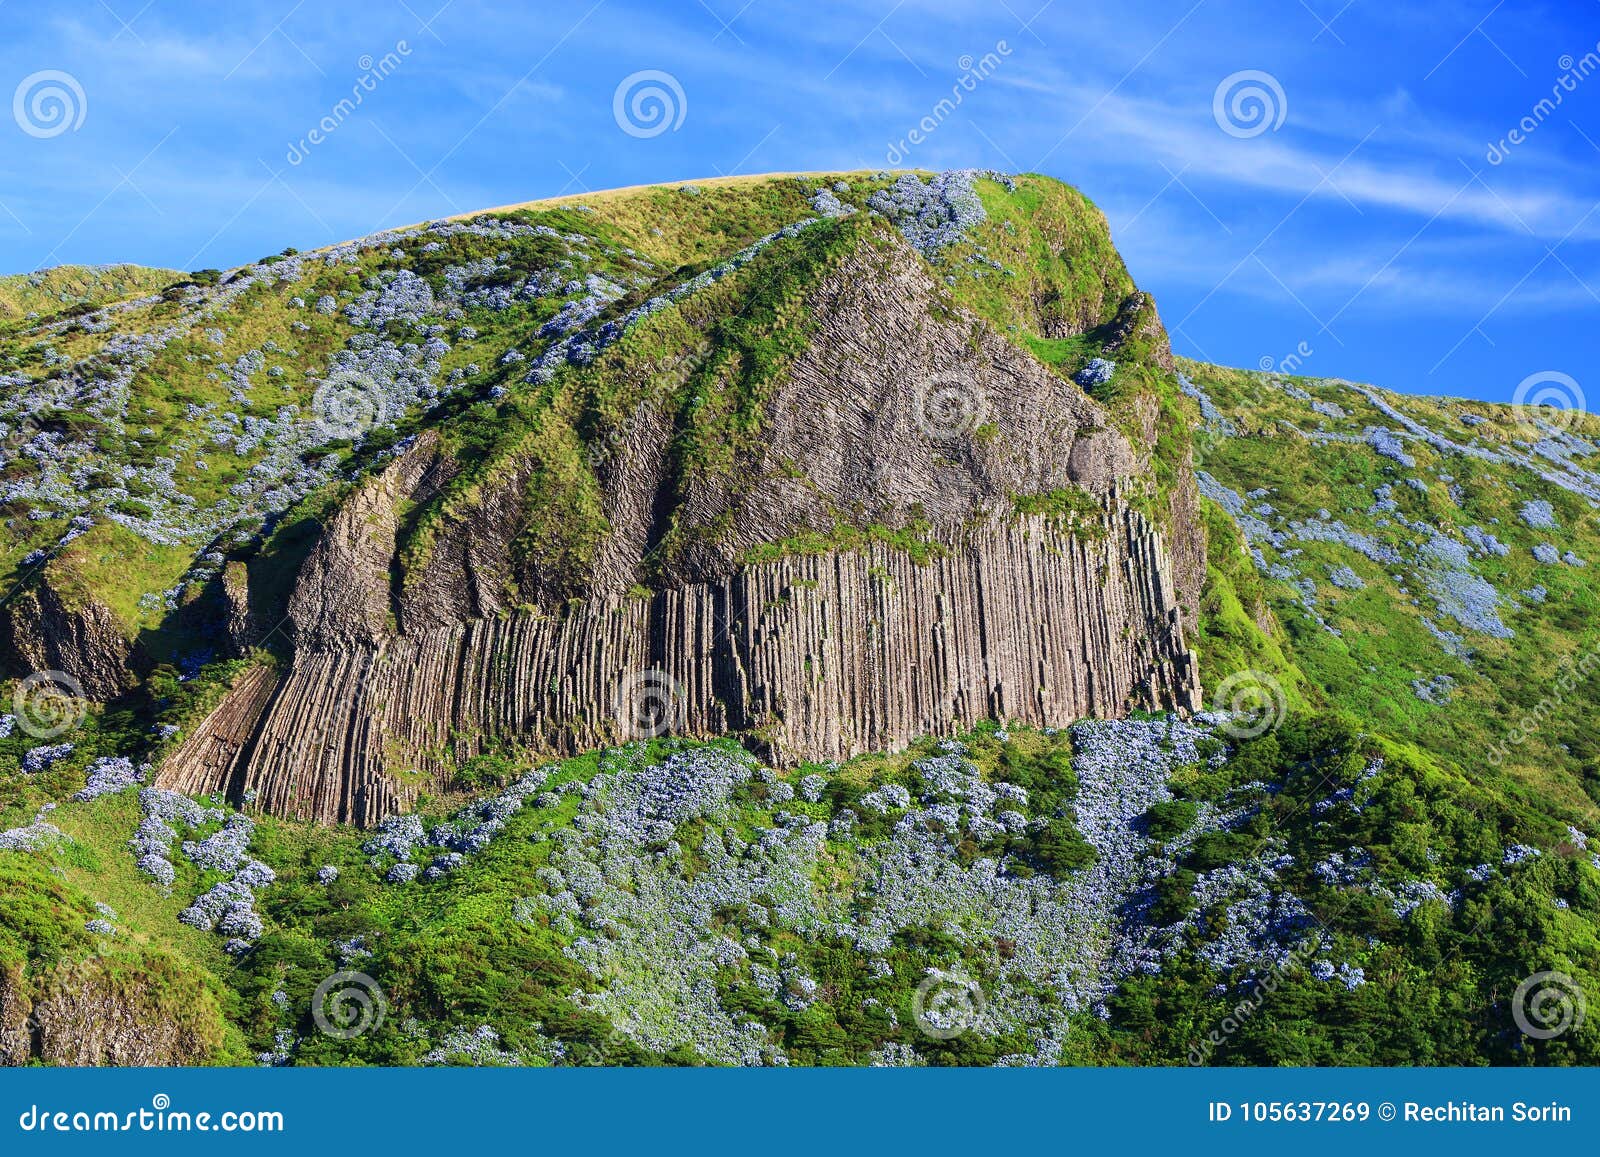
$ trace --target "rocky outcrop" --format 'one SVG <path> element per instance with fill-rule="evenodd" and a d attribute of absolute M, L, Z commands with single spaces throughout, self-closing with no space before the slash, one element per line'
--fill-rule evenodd
<path fill-rule="evenodd" d="M 813 331 L 768 404 L 759 446 L 728 472 L 692 474 L 681 482 L 682 499 L 672 514 L 681 547 L 667 558 L 669 580 L 689 582 L 730 575 L 747 550 L 806 531 L 828 531 L 841 517 L 857 524 L 901 524 L 912 511 L 940 535 L 1010 511 L 1012 498 L 1072 486 L 1101 496 L 1137 468 L 1131 450 L 1096 403 L 972 315 L 949 305 L 926 265 L 894 234 L 881 244 L 858 247 L 819 283 L 805 303 Z"/>
<path fill-rule="evenodd" d="M 457 762 L 509 741 L 535 754 L 563 754 L 665 732 L 703 737 L 740 732 L 778 761 L 841 759 L 995 718 L 1048 726 L 1145 707 L 1194 708 L 1200 699 L 1171 558 L 1158 532 L 1126 503 L 1150 453 L 1111 427 L 1097 402 L 951 302 L 925 262 L 893 231 L 872 226 L 793 303 L 805 319 L 805 343 L 763 390 L 760 434 L 731 440 L 725 453 L 677 454 L 688 421 L 659 390 L 623 403 L 626 422 L 584 435 L 607 448 L 597 462 L 567 422 L 548 422 L 464 477 L 442 442 L 422 437 L 344 501 L 307 559 L 289 603 L 295 654 L 279 678 L 262 670 L 242 681 L 163 766 L 157 782 L 192 793 L 245 793 L 272 814 L 367 825 L 410 805 L 419 789 L 447 787 Z M 1018 497 L 1052 495 L 1100 514 L 1070 527 L 1015 514 Z M 562 505 L 601 511 L 590 541 L 562 541 Z M 1125 311 L 1134 337 L 1155 312 L 1143 298 Z"/>
<path fill-rule="evenodd" d="M 222 1019 L 214 997 L 169 958 L 145 959 L 138 968 L 120 967 L 107 958 L 93 957 L 79 965 L 58 967 L 33 1009 L 39 1060 L 46 1065 L 147 1067 L 195 1065 L 210 1060 L 222 1044 Z"/>
<path fill-rule="evenodd" d="M 229 653 L 237 658 L 244 655 L 259 641 L 259 633 L 250 604 L 250 588 L 247 564 L 235 560 L 226 564 L 220 577 L 220 597 L 223 609 L 222 632 L 227 641 Z"/>
<path fill-rule="evenodd" d="M 168 761 L 163 772 L 162 785 L 193 795 L 203 795 L 220 789 L 236 796 L 244 790 L 244 786 L 216 779 L 214 769 L 243 767 L 247 747 L 267 706 L 272 700 L 278 681 L 277 669 L 268 665 L 248 667 L 234 682 L 220 704 L 193 729 L 184 741 L 180 758 Z"/>
<path fill-rule="evenodd" d="M 1123 301 L 1115 317 L 1106 327 L 1103 349 L 1104 356 L 1116 358 L 1135 343 L 1148 352 L 1147 361 L 1171 373 L 1175 368 L 1169 338 L 1161 321 L 1153 297 L 1142 291 L 1136 291 Z"/>
<path fill-rule="evenodd" d="M 1187 432 L 1173 428 L 1183 420 L 1181 414 L 1164 407 L 1152 392 L 1142 392 L 1125 401 L 1132 415 L 1129 430 L 1138 459 L 1138 470 L 1149 477 L 1157 473 L 1157 454 L 1167 454 L 1165 510 L 1158 515 L 1172 559 L 1174 585 L 1182 606 L 1185 631 L 1195 631 L 1206 567 L 1206 534 L 1199 507 L 1199 493 L 1194 470 L 1193 447 Z M 1176 371 L 1168 338 L 1151 296 L 1138 290 L 1124 300 L 1115 318 L 1103 328 L 1104 352 L 1107 357 L 1133 356 L 1168 372 Z"/>
<path fill-rule="evenodd" d="M 398 621 L 408 633 L 509 611 L 526 587 L 532 599 L 560 583 L 562 577 L 552 574 L 542 558 L 515 558 L 512 546 L 527 525 L 527 490 L 537 468 L 537 453 L 518 458 L 495 477 L 485 480 L 462 512 L 443 514 L 432 533 L 426 561 L 407 574 L 396 605 Z M 565 575 L 566 582 L 582 584 L 585 575 Z"/>
<path fill-rule="evenodd" d="M 14 1067 L 27 1064 L 32 1051 L 30 1018 L 31 1006 L 26 989 L 26 981 L 22 962 L 0 963 L 0 1067 Z"/>
<path fill-rule="evenodd" d="M 562 449 L 556 430 L 543 431 L 434 521 L 425 558 L 407 569 L 393 611 L 403 634 L 429 630 L 530 605 L 554 607 L 573 597 L 615 597 L 640 583 L 674 586 L 727 578 L 751 549 L 806 533 L 829 533 L 838 522 L 902 526 L 915 518 L 942 536 L 1010 512 L 1013 496 L 1073 487 L 1101 494 L 1139 468 L 1125 438 L 1109 426 L 1100 406 L 972 315 L 953 306 L 923 260 L 890 229 L 853 249 L 814 284 L 803 302 L 808 341 L 766 398 L 761 433 L 728 469 L 684 469 L 671 460 L 676 421 L 663 399 L 647 394 L 619 428 L 596 430 L 592 440 L 607 447 L 597 498 L 608 530 L 578 563 L 560 552 L 513 549 L 530 521 L 530 485 Z M 337 585 L 363 572 L 329 569 L 330 583 L 307 584 L 307 603 L 350 598 Z M 384 597 L 388 582 L 368 586 L 373 598 Z M 362 607 L 362 622 L 376 618 L 376 607 Z"/>
<path fill-rule="evenodd" d="M 169 956 L 147 955 L 116 960 L 96 955 L 81 961 L 63 962 L 32 982 L 21 967 L 0 967 L 0 1066 L 21 1066 L 35 1061 L 55 1066 L 181 1066 L 214 1062 L 223 1041 L 223 1019 L 216 998 Z"/>
<path fill-rule="evenodd" d="M 390 573 L 394 564 L 399 513 L 403 506 L 425 497 L 438 475 L 437 435 L 429 431 L 377 475 L 356 489 L 338 508 L 305 561 L 288 607 L 292 638 L 297 648 L 313 650 L 374 643 L 390 631 Z"/>
<path fill-rule="evenodd" d="M 759 737 L 775 760 L 840 759 L 994 718 L 1044 725 L 1143 707 L 1199 705 L 1194 660 L 1185 648 L 1164 547 L 1138 514 L 1114 504 L 1099 535 L 1073 537 L 1037 518 L 987 529 L 924 565 L 882 545 L 851 553 L 794 557 L 746 568 L 730 579 L 663 591 L 648 599 L 603 600 L 560 617 L 520 615 L 383 640 L 374 646 L 299 655 L 252 728 L 259 683 L 236 688 L 221 712 L 228 722 L 195 734 L 164 766 L 159 782 L 191 793 L 249 788 L 270 813 L 367 825 L 407 805 L 419 786 L 439 784 L 456 762 L 508 738 L 538 753 L 560 754 L 667 732 L 701 737 L 739 731 Z"/>
<path fill-rule="evenodd" d="M 0 615 L 0 637 L 5 674 L 20 677 L 43 671 L 62 671 L 80 684 L 87 696 L 97 700 L 111 700 L 133 683 L 139 655 L 108 608 L 93 600 L 68 599 L 58 588 L 48 569 L 35 585 L 16 594 Z"/>

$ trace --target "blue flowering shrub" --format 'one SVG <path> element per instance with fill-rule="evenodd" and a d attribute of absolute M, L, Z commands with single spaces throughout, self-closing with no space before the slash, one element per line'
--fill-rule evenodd
<path fill-rule="evenodd" d="M 1535 969 L 1551 938 L 1565 937 L 1554 916 L 1572 888 L 1600 903 L 1585 858 L 1571 854 L 1558 863 L 1507 836 L 1511 815 L 1503 803 L 1459 776 L 1442 776 L 1416 751 L 1387 746 L 1380 752 L 1349 724 L 1332 719 L 1291 718 L 1278 731 L 1240 745 L 1217 770 L 1181 775 L 1174 790 L 1201 809 L 1222 806 L 1230 815 L 1222 828 L 1193 839 L 1169 880 L 1182 880 L 1188 903 L 1164 905 L 1165 881 L 1150 916 L 1173 926 L 1160 935 L 1162 966 L 1127 981 L 1109 1001 L 1106 1043 L 1134 1064 L 1178 1060 L 1215 1064 L 1448 1064 L 1452 1057 L 1509 1057 L 1523 1047 L 1462 1011 L 1487 1007 L 1486 973 L 1499 970 L 1510 984 Z M 1547 1058 L 1591 1056 L 1592 1041 L 1555 1044 Z M 1235 1016 L 1237 1008 L 1257 1003 L 1260 1014 Z M 1210 1037 L 1227 1020 L 1231 1031 Z"/>
<path fill-rule="evenodd" d="M 1295 700 L 1303 687 L 1320 687 L 1323 700 L 1358 711 L 1370 731 L 1414 743 L 1493 784 L 1505 778 L 1540 797 L 1580 804 L 1600 777 L 1600 728 L 1590 707 L 1600 690 L 1600 671 L 1582 659 L 1600 646 L 1592 585 L 1565 557 L 1581 560 L 1596 547 L 1593 511 L 1600 506 L 1600 425 L 1587 418 L 1568 429 L 1523 427 L 1503 408 L 1479 405 L 1464 423 L 1460 403 L 1398 394 L 1333 379 L 1296 378 L 1292 384 L 1311 404 L 1286 393 L 1280 376 L 1180 363 L 1206 401 L 1184 398 L 1196 428 L 1197 478 L 1208 509 L 1209 566 L 1200 631 L 1203 681 L 1212 683 L 1238 670 L 1270 671 Z"/>
<path fill-rule="evenodd" d="M 1283 1003 L 1205 1050 L 1205 1063 L 1384 1063 L 1497 1057 L 1506 1046 L 1491 996 L 1600 907 L 1600 879 L 1581 827 L 1524 828 L 1493 795 L 1334 719 L 1291 715 L 1278 730 L 1240 743 L 1206 715 L 1085 723 L 1057 732 L 989 727 L 905 752 L 776 773 L 733 744 L 656 740 L 526 770 L 490 796 L 389 822 L 365 836 L 260 818 L 246 829 L 223 808 L 146 790 L 145 836 L 176 870 L 180 915 L 234 956 L 235 1023 L 264 1063 L 523 1064 L 663 1063 L 806 1064 L 1178 1063 L 1268 977 Z M 372 976 L 389 1002 L 384 1024 L 352 1040 L 326 1037 L 308 1019 L 312 990 L 340 969 Z M 953 1035 L 924 1031 L 917 994 L 931 984 L 975 995 Z M 1581 1037 L 1538 1047 L 1575 1059 L 1591 1046 Z"/>
<path fill-rule="evenodd" d="M 1204 1063 L 1438 1063 L 1510 1056 L 1496 993 L 1600 916 L 1600 879 L 1582 822 L 1527 827 L 1493 793 L 1333 718 L 1293 714 L 1276 730 L 1241 743 L 1212 714 L 1082 723 L 1060 732 L 986 726 L 956 739 L 922 741 L 906 753 L 775 772 L 733 744 L 659 740 L 523 770 L 479 799 L 438 804 L 364 834 L 249 816 L 145 785 L 70 803 L 0 837 L 0 864 L 68 862 L 91 814 L 133 833 L 127 849 L 94 853 L 128 874 L 111 907 L 73 901 L 58 938 L 146 929 L 152 903 L 202 975 L 224 960 L 230 1020 L 251 1055 L 271 1064 L 800 1064 L 1187 1063 L 1201 1044 Z M 361 971 L 383 988 L 389 1010 L 381 1026 L 348 1041 L 321 1034 L 309 1016 L 312 991 L 336 971 Z M 1270 979 L 1274 1010 L 1211 1044 L 1207 1034 Z M 926 986 L 964 993 L 953 1034 L 918 1016 Z M 1551 1059 L 1593 1057 L 1582 1035 L 1536 1045 Z"/>

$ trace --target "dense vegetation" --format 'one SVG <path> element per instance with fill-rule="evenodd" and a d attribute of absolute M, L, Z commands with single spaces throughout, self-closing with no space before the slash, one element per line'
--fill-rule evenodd
<path fill-rule="evenodd" d="M 537 789 L 488 841 L 445 872 L 396 873 L 396 863 L 442 864 L 429 839 L 465 831 L 461 815 L 442 801 L 416 832 L 356 833 L 258 818 L 248 852 L 276 878 L 257 898 L 266 930 L 249 950 L 230 957 L 221 938 L 179 923 L 180 910 L 228 874 L 180 858 L 170 897 L 141 876 L 120 844 L 140 811 L 129 793 L 63 806 L 48 818 L 66 836 L 44 847 L 54 880 L 28 856 L 6 857 L 8 880 L 30 898 L 7 908 L 0 943 L 43 988 L 60 962 L 90 950 L 177 952 L 185 974 L 222 991 L 213 1060 L 264 1058 L 272 1063 L 724 1063 L 744 1057 L 768 1062 L 982 1064 L 1039 1054 L 1068 1063 L 1595 1063 L 1600 1045 L 1591 1026 L 1544 1041 L 1523 1036 L 1510 1018 L 1510 994 L 1528 974 L 1554 969 L 1587 987 L 1597 975 L 1600 879 L 1577 835 L 1523 813 L 1418 751 L 1372 740 L 1343 719 L 1294 715 L 1275 731 L 1241 742 L 1151 723 L 1088 726 L 1056 734 L 984 729 L 951 743 L 774 777 L 730 745 L 667 742 L 586 756 L 537 772 Z M 350 1039 L 317 1030 L 315 990 L 338 972 L 362 974 L 335 989 L 382 992 L 383 1014 Z M 661 826 L 633 818 L 633 800 L 678 772 L 728 789 Z M 936 802 L 977 786 L 1042 822 L 974 824 Z M 1098 861 L 1129 851 L 1100 837 L 1101 792 L 1127 798 L 1123 824 L 1137 832 L 1135 871 Z M 924 1000 L 931 977 L 956 998 L 957 1032 L 930 1035 Z M 1100 943 L 1072 984 L 1041 962 L 1073 941 Z M 1047 938 L 1037 945 L 1010 920 L 1015 895 Z M 221 811 L 188 835 L 197 843 L 226 829 Z M 99 903 L 112 911 L 111 932 L 85 934 Z M 1140 768 L 1132 780 L 1100 781 L 1111 765 Z M 899 855 L 921 876 L 900 877 Z M 1100 994 L 1074 1013 L 1079 992 Z"/>

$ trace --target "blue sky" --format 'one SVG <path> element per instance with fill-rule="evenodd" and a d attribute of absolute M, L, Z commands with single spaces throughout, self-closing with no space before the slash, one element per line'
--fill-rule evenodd
<path fill-rule="evenodd" d="M 1507 400 L 1529 376 L 1558 372 L 1600 391 L 1600 5 L 1591 0 L 1181 0 L 1175 3 L 1018 0 L 589 0 L 528 4 L 432 0 L 203 4 L 180 0 L 0 0 L 0 98 L 14 93 L 11 118 L 0 117 L 0 271 L 118 260 L 184 268 L 237 265 L 291 245 L 306 248 L 432 217 L 575 191 L 734 173 L 851 168 L 975 166 L 1048 173 L 1076 184 L 1102 206 L 1138 283 L 1154 293 L 1180 354 L 1253 368 L 1297 355 L 1304 373 L 1364 380 L 1403 390 Z M 669 74 L 674 126 L 650 136 L 620 128 L 613 104 L 623 79 L 645 70 Z M 334 111 L 366 75 L 359 108 Z M 315 144 L 307 136 L 326 117 L 335 126 Z"/>

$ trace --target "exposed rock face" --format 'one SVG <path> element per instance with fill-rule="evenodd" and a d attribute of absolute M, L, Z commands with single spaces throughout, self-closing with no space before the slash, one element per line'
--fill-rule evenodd
<path fill-rule="evenodd" d="M 161 774 L 162 785 L 193 795 L 202 795 L 221 789 L 236 795 L 244 788 L 218 776 L 223 770 L 241 766 L 247 745 L 277 686 L 278 676 L 274 667 L 262 665 L 249 668 L 239 676 L 221 703 L 186 737 L 179 755 L 167 761 Z"/>
<path fill-rule="evenodd" d="M 44 1064 L 79 1066 L 151 1066 L 194 1065 L 209 1059 L 220 1043 L 220 1021 L 213 998 L 197 990 L 192 980 L 167 992 L 156 986 L 178 981 L 177 973 L 154 980 L 146 975 L 131 983 L 106 961 L 94 959 L 78 967 L 59 971 L 48 991 L 34 1007 L 33 1018 L 38 1027 L 39 1058 Z M 202 997 L 205 1008 L 195 1008 L 192 1003 Z"/>
<path fill-rule="evenodd" d="M 1175 367 L 1168 337 L 1151 296 L 1143 291 L 1136 291 L 1123 302 L 1111 324 L 1104 348 L 1104 355 L 1115 358 L 1130 341 L 1138 340 L 1150 348 L 1152 362 L 1164 370 L 1172 371 Z"/>
<path fill-rule="evenodd" d="M 471 507 L 442 517 L 423 565 L 407 573 L 394 612 L 407 634 L 509 611 L 519 605 L 557 606 L 571 597 L 617 597 L 648 577 L 643 563 L 665 535 L 659 582 L 670 585 L 712 581 L 733 575 L 747 550 L 807 531 L 826 533 L 838 522 L 901 524 L 912 510 L 941 536 L 1010 511 L 1012 497 L 1073 485 L 1101 495 L 1138 467 L 1124 437 L 1107 426 L 1101 407 L 972 316 L 949 306 L 923 261 L 893 232 L 854 251 L 815 285 L 804 304 L 815 332 L 768 401 L 760 447 L 726 472 L 673 472 L 668 459 L 674 420 L 657 405 L 642 404 L 620 431 L 601 477 L 601 506 L 610 529 L 585 573 L 575 574 L 536 551 L 519 557 L 512 545 L 527 523 L 527 493 L 547 446 L 534 442 L 517 461 L 481 484 Z M 331 605 L 352 597 L 341 586 L 365 571 L 342 566 L 309 573 L 303 605 Z M 374 599 L 388 591 L 387 580 L 367 587 Z M 374 606 L 358 609 L 363 623 L 376 620 Z"/>
<path fill-rule="evenodd" d="M 261 711 L 261 682 L 236 688 L 221 710 L 163 767 L 161 783 L 191 792 L 253 788 L 268 812 L 367 825 L 406 805 L 420 782 L 393 773 L 415 769 L 436 777 L 496 737 L 515 737 L 539 751 L 564 753 L 671 731 L 700 737 L 745 730 L 762 736 L 776 759 L 843 758 L 996 717 L 1041 725 L 1125 711 L 1129 706 L 1199 705 L 1194 661 L 1184 647 L 1164 547 L 1139 516 L 1119 506 L 1101 539 L 1070 538 L 1037 519 L 981 531 L 964 547 L 922 566 L 881 545 L 861 553 L 797 557 L 751 567 L 726 580 L 665 591 L 648 600 L 603 600 L 560 618 L 520 615 L 383 640 L 375 646 L 302 654 Z"/>
<path fill-rule="evenodd" d="M 257 642 L 259 634 L 250 607 L 250 592 L 247 566 L 241 562 L 231 562 L 224 567 L 219 586 L 224 615 L 222 627 L 231 655 L 242 656 Z"/>
<path fill-rule="evenodd" d="M 32 1061 L 61 1066 L 179 1066 L 212 1062 L 222 1042 L 221 1016 L 214 997 L 168 959 L 148 957 L 136 964 L 92 957 L 84 961 L 60 964 L 40 981 L 35 999 L 29 998 L 29 983 L 20 966 L 0 969 L 0 1066 L 22 1066 Z"/>
<path fill-rule="evenodd" d="M 31 1054 L 29 1015 L 31 1008 L 25 989 L 26 982 L 21 963 L 0 965 L 0 1067 L 12 1067 L 26 1064 Z"/>
<path fill-rule="evenodd" d="M 389 632 L 390 575 L 394 560 L 399 506 L 419 498 L 419 488 L 429 484 L 437 469 L 436 434 L 423 434 L 412 447 L 346 499 L 327 526 L 305 562 L 288 606 L 295 646 L 313 650 L 374 643 Z"/>
<path fill-rule="evenodd" d="M 539 752 L 566 753 L 657 733 L 754 735 L 777 761 L 843 758 L 997 717 L 1048 726 L 1145 706 L 1193 708 L 1200 698 L 1167 547 L 1123 498 L 1143 464 L 1093 400 L 947 300 L 924 262 L 894 232 L 872 235 L 817 280 L 802 303 L 811 337 L 764 400 L 765 427 L 729 470 L 674 465 L 675 417 L 647 396 L 622 430 L 600 432 L 612 449 L 596 476 L 605 534 L 578 561 L 525 547 L 546 461 L 573 452 L 571 431 L 536 431 L 519 451 L 436 517 L 426 551 L 401 560 L 402 515 L 447 482 L 457 468 L 435 439 L 422 438 L 346 501 L 308 558 L 289 604 L 296 656 L 279 681 L 264 672 L 242 681 L 161 770 L 158 782 L 190 792 L 255 790 L 259 805 L 276 814 L 368 825 L 409 804 L 419 788 L 446 780 L 455 762 L 506 738 Z M 940 554 L 924 564 L 885 546 L 748 564 L 752 550 L 839 526 L 904 528 L 913 517 Z M 1014 498 L 1062 491 L 1095 498 L 1102 522 L 1069 534 L 1038 518 L 1016 519 Z M 628 596 L 643 581 L 656 587 L 649 597 Z M 1154 316 L 1141 303 L 1130 326 Z"/>
<path fill-rule="evenodd" d="M 1103 494 L 1137 467 L 1124 437 L 1107 426 L 1100 406 L 973 316 L 947 306 L 927 268 L 895 235 L 893 243 L 859 248 L 818 285 L 805 305 L 816 331 L 771 400 L 761 448 L 733 472 L 689 479 L 674 521 L 686 545 L 671 562 L 673 579 L 688 582 L 729 575 L 743 552 L 804 530 L 827 531 L 842 514 L 858 522 L 896 522 L 913 508 L 941 535 L 1009 510 L 1013 496 L 1072 486 Z"/>
<path fill-rule="evenodd" d="M 136 661 L 135 646 L 128 640 L 107 607 L 89 600 L 76 605 L 61 594 L 47 572 L 37 585 L 18 594 L 0 616 L 0 638 L 6 643 L 1 653 L 8 675 L 25 676 L 37 671 L 61 671 L 77 680 L 89 697 L 100 700 L 112 699 L 134 681 L 133 666 Z"/>
<path fill-rule="evenodd" d="M 527 459 L 514 464 L 506 473 L 486 482 L 471 507 L 464 514 L 447 516 L 435 534 L 426 564 L 407 576 L 396 607 L 398 620 L 405 631 L 414 632 L 501 613 L 520 601 L 518 594 L 525 587 L 531 592 L 547 591 L 557 581 L 536 558 L 519 567 L 513 557 L 512 544 L 526 524 L 524 497 L 535 467 Z M 567 579 L 582 582 L 583 576 L 572 575 Z"/>

